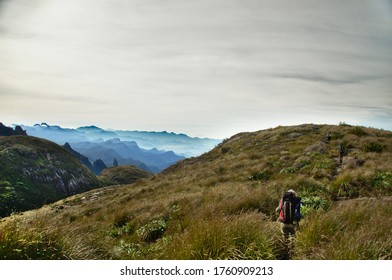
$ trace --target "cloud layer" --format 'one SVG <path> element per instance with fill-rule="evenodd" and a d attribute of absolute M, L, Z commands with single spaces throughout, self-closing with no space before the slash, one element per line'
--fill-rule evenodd
<path fill-rule="evenodd" d="M 333 0 L 318 1 L 202 0 L 198 1 L 168 0 L 131 1 L 55 0 L 5 1 L 0 7 L 0 88 L 1 116 L 4 122 L 33 122 L 44 121 L 73 126 L 90 123 L 113 128 L 153 130 L 168 130 L 203 136 L 227 137 L 236 132 L 261 129 L 277 125 L 307 122 L 334 123 L 342 121 L 391 129 L 392 105 L 392 6 L 389 0 L 370 1 L 362 0 L 343 1 Z"/>

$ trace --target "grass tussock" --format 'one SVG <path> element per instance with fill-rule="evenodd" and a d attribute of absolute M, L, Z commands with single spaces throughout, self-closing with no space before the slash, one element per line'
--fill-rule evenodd
<path fill-rule="evenodd" d="M 61 237 L 53 231 L 38 231 L 33 228 L 29 229 L 19 227 L 18 223 L 14 222 L 8 224 L 0 229 L 0 259 L 7 260 L 44 260 L 49 259 L 53 260 L 68 259 L 66 251 Z"/>
<path fill-rule="evenodd" d="M 314 216 L 304 224 L 297 236 L 295 255 L 295 259 L 322 259 L 326 260 L 355 259 L 392 259 L 392 239 L 390 238 L 391 230 L 392 218 L 391 201 L 363 200 L 353 201 L 343 202 L 332 210 L 325 213 L 321 212 Z"/>
<path fill-rule="evenodd" d="M 165 258 L 172 259 L 195 259 L 199 260 L 218 259 L 229 259 L 233 260 L 246 259 L 277 259 L 282 249 L 279 247 L 280 233 L 276 223 L 269 222 L 259 213 L 249 213 L 241 215 L 234 216 L 223 219 L 218 219 L 210 221 L 199 221 L 195 223 L 182 234 L 173 239 L 170 245 L 165 249 Z"/>

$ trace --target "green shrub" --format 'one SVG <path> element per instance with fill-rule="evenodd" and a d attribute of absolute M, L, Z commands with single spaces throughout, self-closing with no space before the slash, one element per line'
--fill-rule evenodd
<path fill-rule="evenodd" d="M 223 146 L 221 149 L 221 153 L 224 154 L 228 153 L 230 151 L 230 147 L 226 146 Z"/>
<path fill-rule="evenodd" d="M 125 235 L 129 235 L 133 233 L 134 233 L 135 227 L 133 224 L 130 223 L 128 224 L 118 228 L 116 227 L 111 229 L 108 234 L 109 236 L 114 238 L 117 237 Z"/>
<path fill-rule="evenodd" d="M 296 168 L 292 167 L 288 167 L 286 168 L 280 169 L 282 170 L 278 173 L 283 174 L 292 174 L 296 172 L 297 171 Z"/>
<path fill-rule="evenodd" d="M 366 136 L 369 134 L 362 128 L 358 126 L 355 127 L 353 127 L 350 131 L 350 133 L 355 135 L 359 137 Z"/>
<path fill-rule="evenodd" d="M 334 199 L 341 196 L 352 198 L 367 196 L 383 196 L 392 194 L 392 173 L 388 171 L 378 171 L 373 173 L 365 173 L 353 174 L 349 173 L 338 176 L 332 183 L 329 188 L 329 192 L 332 198 Z"/>
<path fill-rule="evenodd" d="M 142 242 L 154 242 L 158 239 L 162 237 L 167 227 L 167 222 L 165 218 L 158 218 L 160 219 L 155 219 L 141 227 L 137 230 L 137 234 L 139 238 Z"/>
<path fill-rule="evenodd" d="M 392 190 L 392 173 L 388 171 L 381 171 L 376 173 L 373 179 L 372 184 L 375 188 L 382 190 L 389 190 L 390 193 Z"/>
<path fill-rule="evenodd" d="M 124 251 L 127 255 L 131 256 L 133 259 L 137 259 L 143 256 L 143 247 L 141 244 L 133 243 L 127 243 L 123 240 L 120 240 L 119 246 L 118 246 L 120 250 Z"/>
<path fill-rule="evenodd" d="M 324 198 L 317 196 L 311 196 L 309 197 L 302 197 L 302 201 L 304 204 L 301 208 L 301 215 L 304 217 L 308 215 L 316 210 L 326 210 L 330 207 L 331 203 L 330 201 Z"/>
<path fill-rule="evenodd" d="M 364 150 L 366 152 L 372 152 L 381 153 L 385 150 L 387 146 L 385 145 L 380 144 L 375 142 L 371 142 L 366 144 L 365 143 Z"/>

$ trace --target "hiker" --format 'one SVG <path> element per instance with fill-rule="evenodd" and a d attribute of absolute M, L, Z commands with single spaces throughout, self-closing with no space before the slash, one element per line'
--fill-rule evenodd
<path fill-rule="evenodd" d="M 332 139 L 332 135 L 330 131 L 328 131 L 327 134 L 326 139 L 326 143 L 330 143 L 331 139 Z"/>
<path fill-rule="evenodd" d="M 300 209 L 302 203 L 300 197 L 297 197 L 296 192 L 291 189 L 286 192 L 284 192 L 277 208 L 276 207 L 276 211 L 279 212 L 279 220 L 281 223 L 281 231 L 283 235 L 286 248 L 286 253 L 285 258 L 290 259 L 292 254 L 293 248 L 293 239 L 296 231 L 299 226 L 299 222 L 301 218 Z"/>
<path fill-rule="evenodd" d="M 340 143 L 339 150 L 339 162 L 341 166 L 343 161 L 343 156 L 346 154 L 345 147 L 343 143 Z"/>
<path fill-rule="evenodd" d="M 284 192 L 282 197 L 279 203 L 279 205 L 276 209 L 277 213 L 279 210 L 279 221 L 281 222 L 281 226 L 282 232 L 285 237 L 288 237 L 295 234 L 296 228 L 298 228 L 301 216 L 300 211 L 300 207 L 302 203 L 301 198 L 296 196 L 296 192 L 291 189 L 286 192 Z"/>

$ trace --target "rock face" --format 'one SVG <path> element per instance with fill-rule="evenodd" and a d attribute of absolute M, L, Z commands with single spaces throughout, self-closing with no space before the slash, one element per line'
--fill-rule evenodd
<path fill-rule="evenodd" d="M 103 170 L 107 168 L 106 164 L 100 159 L 98 159 L 94 161 L 92 169 L 95 174 L 98 174 Z"/>
<path fill-rule="evenodd" d="M 4 126 L 3 123 L 0 122 L 0 136 L 5 136 L 22 135 L 27 135 L 25 130 L 22 129 L 21 126 L 17 126 L 16 125 L 15 130 L 10 127 Z"/>
<path fill-rule="evenodd" d="M 91 171 L 93 172 L 93 167 L 91 163 L 87 157 L 79 153 L 72 149 L 72 148 L 68 142 L 66 142 L 63 146 L 64 148 L 70 152 L 82 163 Z"/>
<path fill-rule="evenodd" d="M 69 152 L 60 146 L 52 142 L 43 139 L 27 136 L 10 136 L 8 137 L 0 137 L 0 217 L 3 217 L 13 212 L 24 211 L 40 207 L 47 203 L 53 202 L 71 195 L 86 191 L 100 186 L 98 179 L 76 158 Z"/>
<path fill-rule="evenodd" d="M 327 152 L 328 148 L 327 144 L 321 141 L 319 141 L 314 144 L 309 146 L 305 149 L 305 152 L 311 153 L 315 153 L 324 154 Z"/>

